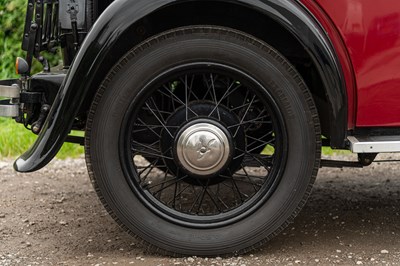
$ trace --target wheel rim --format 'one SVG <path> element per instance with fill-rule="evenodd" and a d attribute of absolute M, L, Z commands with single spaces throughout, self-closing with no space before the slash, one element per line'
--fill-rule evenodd
<path fill-rule="evenodd" d="M 161 217 L 175 223 L 190 227 L 203 228 L 213 228 L 233 223 L 250 215 L 272 195 L 278 184 L 286 162 L 287 150 L 287 139 L 284 121 L 274 100 L 265 88 L 249 75 L 244 72 L 226 65 L 207 62 L 198 62 L 172 68 L 157 76 L 146 84 L 130 105 L 123 122 L 120 140 L 120 155 L 122 159 L 124 171 L 131 188 L 144 205 Z"/>

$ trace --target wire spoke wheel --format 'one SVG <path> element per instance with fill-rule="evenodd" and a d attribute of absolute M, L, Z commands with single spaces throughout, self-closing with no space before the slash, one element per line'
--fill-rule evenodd
<path fill-rule="evenodd" d="M 89 175 L 102 203 L 114 219 L 130 233 L 143 239 L 147 246 L 157 251 L 173 255 L 177 254 L 207 256 L 244 253 L 261 245 L 285 228 L 294 218 L 306 201 L 319 167 L 320 153 L 320 131 L 318 115 L 311 94 L 296 71 L 287 60 L 262 41 L 238 31 L 214 26 L 193 26 L 171 30 L 150 38 L 132 49 L 106 76 L 92 104 L 87 123 L 85 149 Z"/>
<path fill-rule="evenodd" d="M 202 62 L 179 66 L 162 73 L 146 86 L 148 93 L 131 105 L 133 110 L 126 117 L 126 134 L 121 143 L 130 145 L 123 152 L 130 167 L 130 184 L 144 203 L 167 219 L 193 226 L 211 227 L 218 223 L 230 223 L 242 218 L 271 194 L 279 179 L 279 168 L 285 161 L 286 137 L 283 123 L 272 100 L 263 94 L 264 88 L 245 73 L 224 65 L 207 62 Z"/>

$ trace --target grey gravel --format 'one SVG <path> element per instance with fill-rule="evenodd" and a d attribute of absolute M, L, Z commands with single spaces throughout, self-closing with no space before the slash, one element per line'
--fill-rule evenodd
<path fill-rule="evenodd" d="M 400 265 L 400 192 L 399 163 L 376 163 L 365 169 L 321 169 L 310 198 L 303 210 L 291 225 L 274 239 L 259 249 L 248 254 L 237 257 L 227 257 L 202 258 L 196 256 L 172 258 L 148 252 L 141 244 L 118 227 L 101 206 L 87 176 L 84 159 L 55 160 L 47 167 L 35 173 L 21 174 L 13 172 L 11 159 L 0 161 L 0 265 L 177 265 L 234 265 L 238 266 L 255 265 Z M 379 155 L 380 159 L 400 159 L 400 155 Z M 353 156 L 339 156 L 335 159 L 357 159 Z"/>

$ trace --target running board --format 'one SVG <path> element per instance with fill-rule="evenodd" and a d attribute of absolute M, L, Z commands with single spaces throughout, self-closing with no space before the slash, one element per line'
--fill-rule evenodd
<path fill-rule="evenodd" d="M 400 136 L 356 136 L 350 136 L 347 138 L 350 144 L 350 150 L 354 153 L 391 153 L 400 152 Z"/>

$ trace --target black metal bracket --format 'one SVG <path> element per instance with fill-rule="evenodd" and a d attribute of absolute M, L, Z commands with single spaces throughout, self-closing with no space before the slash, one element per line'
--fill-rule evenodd
<path fill-rule="evenodd" d="M 364 168 L 362 167 L 366 166 L 359 162 L 335 160 L 321 160 L 320 167 L 339 168 L 343 168 L 347 167 L 352 168 Z"/>
<path fill-rule="evenodd" d="M 77 16 L 79 12 L 79 4 L 74 1 L 76 0 L 70 0 L 70 4 L 69 2 L 68 7 L 67 13 L 71 14 L 70 15 L 72 32 L 74 47 L 76 51 L 79 49 L 79 39 L 78 20 L 78 16 Z"/>
<path fill-rule="evenodd" d="M 48 62 L 44 57 L 40 55 L 41 52 L 46 50 L 53 53 L 56 51 L 56 47 L 59 43 L 59 29 L 58 20 L 59 0 L 28 0 L 24 33 L 22 44 L 22 49 L 27 51 L 26 61 L 27 61 L 29 68 L 28 76 L 30 74 L 33 58 L 36 58 L 43 66 L 44 72 L 50 72 L 50 67 Z"/>
<path fill-rule="evenodd" d="M 35 104 L 39 104 L 43 103 L 44 95 L 44 93 L 38 92 L 32 92 L 22 91 L 20 95 L 20 103 Z"/>
<path fill-rule="evenodd" d="M 320 167 L 341 168 L 347 167 L 352 168 L 362 168 L 371 165 L 374 161 L 377 155 L 377 153 L 366 153 L 362 154 L 358 154 L 358 161 L 351 161 L 331 160 L 321 160 L 321 162 Z"/>
<path fill-rule="evenodd" d="M 67 136 L 66 140 L 64 141 L 69 143 L 80 144 L 78 145 L 84 146 L 85 139 L 84 137 L 74 136 Z"/>

